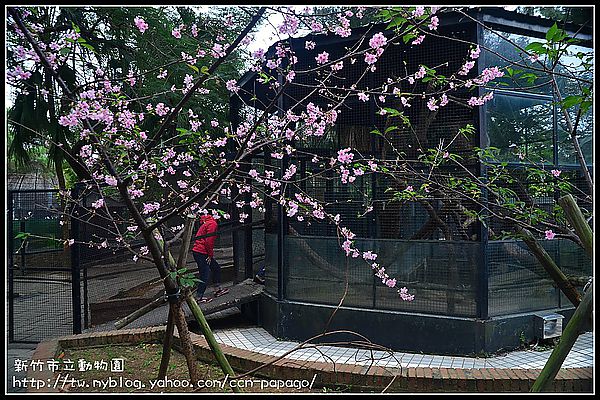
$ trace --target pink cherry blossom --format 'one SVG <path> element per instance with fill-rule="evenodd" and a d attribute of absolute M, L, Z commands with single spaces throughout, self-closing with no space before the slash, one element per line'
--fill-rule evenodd
<path fill-rule="evenodd" d="M 378 32 L 369 40 L 369 44 L 372 49 L 377 49 L 386 45 L 387 43 L 387 39 L 383 34 L 382 32 Z"/>
<path fill-rule="evenodd" d="M 106 176 L 105 179 L 105 183 L 106 183 L 110 186 L 117 186 L 117 179 L 111 176 Z"/>
<path fill-rule="evenodd" d="M 432 99 L 431 97 L 427 103 L 427 106 L 430 111 L 435 111 L 440 108 L 439 107 L 436 103 L 437 103 L 437 101 L 436 99 L 432 97 Z"/>
<path fill-rule="evenodd" d="M 365 60 L 364 58 L 365 63 L 366 63 L 370 65 L 375 64 L 373 63 L 377 62 L 377 55 L 372 53 L 367 52 L 365 55 Z"/>
<path fill-rule="evenodd" d="M 386 279 L 384 283 L 386 283 L 384 284 L 390 288 L 394 288 L 396 286 L 397 282 L 395 278 L 391 279 Z"/>
<path fill-rule="evenodd" d="M 556 234 L 551 230 L 546 230 L 545 232 L 545 236 L 547 240 L 553 240 L 555 238 Z"/>
<path fill-rule="evenodd" d="M 424 14 L 424 7 L 420 6 L 418 7 L 416 7 L 414 11 L 412 13 L 413 17 L 417 18 L 423 16 Z"/>
<path fill-rule="evenodd" d="M 328 62 L 329 55 L 327 52 L 323 52 L 319 54 L 315 58 L 318 64 L 324 64 Z"/>
<path fill-rule="evenodd" d="M 160 203 L 156 202 L 151 202 L 153 203 L 144 203 L 143 205 L 143 209 L 142 214 L 148 214 L 152 212 L 157 211 L 160 207 Z"/>
<path fill-rule="evenodd" d="M 237 85 L 237 84 L 236 80 L 235 80 L 231 79 L 233 80 L 228 80 L 226 83 L 226 88 L 230 91 L 236 93 L 238 92 L 240 88 Z"/>
<path fill-rule="evenodd" d="M 423 41 L 425 39 L 425 35 L 420 35 L 414 40 L 413 40 L 411 44 L 414 45 L 420 45 Z"/>
<path fill-rule="evenodd" d="M 148 25 L 141 16 L 136 16 L 134 19 L 135 26 L 138 28 L 141 33 L 143 33 L 148 29 Z"/>
<path fill-rule="evenodd" d="M 103 207 L 104 203 L 104 200 L 101 198 L 91 204 L 92 208 L 98 209 L 99 208 Z"/>
<path fill-rule="evenodd" d="M 442 94 L 441 98 L 440 99 L 440 107 L 442 107 L 448 104 L 449 100 L 446 94 Z"/>
<path fill-rule="evenodd" d="M 345 149 L 339 150 L 338 153 L 337 159 L 340 163 L 345 164 L 350 163 L 353 159 L 354 155 L 351 151 L 351 148 L 347 148 Z"/>
<path fill-rule="evenodd" d="M 458 72 L 459 75 L 467 75 L 472 68 L 474 67 L 475 63 L 474 61 L 467 61 L 461 68 Z"/>
<path fill-rule="evenodd" d="M 439 25 L 439 19 L 437 16 L 433 16 L 432 15 L 430 24 L 428 26 L 429 29 L 432 30 L 437 30 L 437 29 Z"/>

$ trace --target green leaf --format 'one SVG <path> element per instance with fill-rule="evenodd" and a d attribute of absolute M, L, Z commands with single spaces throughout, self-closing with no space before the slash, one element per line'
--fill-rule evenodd
<path fill-rule="evenodd" d="M 592 105 L 593 104 L 592 101 L 583 101 L 580 106 L 583 114 L 585 114 L 589 109 Z"/>
<path fill-rule="evenodd" d="M 202 66 L 200 70 L 201 73 L 204 74 L 209 74 L 209 67 L 207 66 Z"/>
<path fill-rule="evenodd" d="M 79 44 L 83 47 L 84 47 L 95 53 L 97 53 L 94 47 L 91 45 L 87 43 L 83 43 Z"/>
<path fill-rule="evenodd" d="M 561 104 L 565 109 L 567 109 L 576 105 L 582 102 L 583 99 L 582 96 L 569 96 L 564 99 L 563 100 Z"/>
<path fill-rule="evenodd" d="M 526 46 L 525 50 L 536 53 L 537 54 L 542 54 L 546 53 L 546 50 L 543 43 L 539 42 L 533 42 Z"/>
<path fill-rule="evenodd" d="M 403 113 L 393 108 L 385 107 L 384 110 L 386 111 L 386 115 L 390 116 L 391 117 L 399 116 L 403 115 Z"/>
<path fill-rule="evenodd" d="M 409 42 L 411 40 L 416 38 L 417 37 L 416 35 L 412 33 L 409 33 L 403 36 L 403 40 L 405 44 Z"/>
<path fill-rule="evenodd" d="M 546 34 L 546 40 L 550 42 L 552 41 L 559 31 L 557 24 L 558 23 L 554 23 L 554 25 L 550 28 Z"/>
<path fill-rule="evenodd" d="M 396 126 L 391 126 L 385 129 L 385 134 L 389 133 L 390 132 L 395 130 L 399 130 L 400 129 Z"/>
<path fill-rule="evenodd" d="M 388 24 L 388 25 L 386 29 L 390 29 L 395 28 L 400 29 L 407 21 L 406 19 L 400 16 L 396 17 Z"/>
<path fill-rule="evenodd" d="M 189 67 L 197 73 L 199 72 L 198 66 L 197 68 L 196 66 L 189 64 L 187 64 L 188 66 Z"/>

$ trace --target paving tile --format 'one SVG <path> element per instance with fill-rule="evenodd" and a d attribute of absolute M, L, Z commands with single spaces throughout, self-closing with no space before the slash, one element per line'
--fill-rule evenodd
<path fill-rule="evenodd" d="M 402 352 L 389 353 L 382 351 L 374 351 L 360 350 L 335 346 L 322 346 L 321 350 L 323 355 L 313 349 L 303 349 L 295 352 L 288 357 L 295 358 L 325 359 L 329 362 L 352 364 L 391 366 L 414 367 L 481 368 L 504 368 L 537 369 L 542 368 L 552 351 L 520 351 L 489 358 L 463 357 L 453 357 L 425 354 L 417 354 Z M 218 341 L 222 343 L 248 349 L 265 354 L 280 355 L 295 348 L 295 343 L 277 340 L 262 328 L 244 328 L 217 332 L 216 336 Z M 588 367 L 593 365 L 593 335 L 591 332 L 580 336 L 570 354 L 565 361 L 565 366 L 574 367 Z"/>

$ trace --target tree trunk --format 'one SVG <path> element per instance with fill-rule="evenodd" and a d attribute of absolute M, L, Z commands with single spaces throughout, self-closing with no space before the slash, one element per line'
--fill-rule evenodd
<path fill-rule="evenodd" d="M 199 379 L 199 378 L 196 366 L 197 361 L 193 347 L 189 330 L 181 302 L 171 305 L 171 309 L 174 309 L 174 319 L 179 335 L 182 352 L 185 356 L 189 372 L 190 378 L 194 386 Z"/>
<path fill-rule="evenodd" d="M 161 362 L 158 379 L 165 378 L 170 357 L 173 339 L 175 316 L 177 312 L 179 312 L 178 308 L 181 308 L 181 305 L 170 304 L 168 318 L 167 327 L 163 342 L 163 349 Z M 194 216 L 188 216 L 186 220 L 179 257 L 177 263 L 177 271 L 186 265 L 187 258 L 187 254 L 189 250 L 194 221 Z M 193 346 L 191 355 L 193 356 Z M 192 373 L 190 369 L 190 378 Z M 186 353 L 186 359 L 188 356 Z"/>

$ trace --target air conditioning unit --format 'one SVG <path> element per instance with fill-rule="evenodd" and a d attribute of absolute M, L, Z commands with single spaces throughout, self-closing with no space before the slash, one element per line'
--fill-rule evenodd
<path fill-rule="evenodd" d="M 562 321 L 564 316 L 554 313 L 539 313 L 534 315 L 534 322 L 535 336 L 541 339 L 546 339 L 558 337 L 562 336 Z"/>

